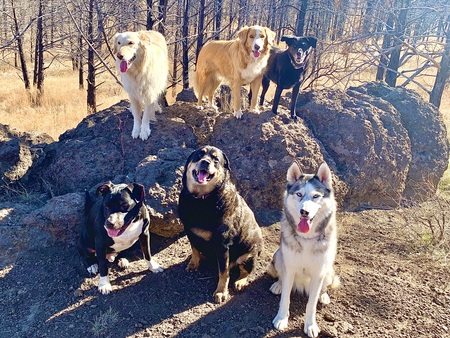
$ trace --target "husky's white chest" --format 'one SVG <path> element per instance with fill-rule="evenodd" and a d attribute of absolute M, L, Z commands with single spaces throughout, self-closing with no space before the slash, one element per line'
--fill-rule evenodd
<path fill-rule="evenodd" d="M 131 223 L 125 231 L 119 236 L 113 238 L 114 244 L 110 247 L 116 252 L 120 252 L 129 248 L 138 240 L 139 236 L 142 232 L 144 221 L 140 219 L 139 221 Z"/>

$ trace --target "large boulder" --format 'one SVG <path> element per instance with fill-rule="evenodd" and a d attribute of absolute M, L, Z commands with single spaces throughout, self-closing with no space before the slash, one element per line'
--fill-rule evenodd
<path fill-rule="evenodd" d="M 29 133 L 12 130 L 7 125 L 0 125 L 0 168 L 1 182 L 14 189 L 14 183 L 24 178 L 33 164 L 42 160 L 44 156 L 44 146 L 55 141 L 49 136 L 49 135 L 37 132 Z"/>
<path fill-rule="evenodd" d="M 420 95 L 413 91 L 403 88 L 394 88 L 378 83 L 373 82 L 353 89 L 371 96 L 378 97 L 390 103 L 397 111 L 400 116 L 401 122 L 403 126 L 406 130 L 410 139 L 411 153 L 412 157 L 411 159 L 405 187 L 403 194 L 403 198 L 416 201 L 422 201 L 427 199 L 435 194 L 438 183 L 448 166 L 449 150 L 446 127 L 443 121 L 442 116 L 436 107 L 424 101 Z"/>
<path fill-rule="evenodd" d="M 140 182 L 147 188 L 147 202 L 152 217 L 151 231 L 164 236 L 173 236 L 183 230 L 177 215 L 178 196 L 181 188 L 181 177 L 187 157 L 196 148 L 208 144 L 221 148 L 230 159 L 232 175 L 238 190 L 253 210 L 260 224 L 268 224 L 278 219 L 285 187 L 287 169 L 293 161 L 297 161 L 304 172 L 314 173 L 322 161 L 326 161 L 331 166 L 338 204 L 348 211 L 369 208 L 395 207 L 405 199 L 421 200 L 434 193 L 437 183 L 448 163 L 448 148 L 444 125 L 438 111 L 412 92 L 373 83 L 344 91 L 328 89 L 302 94 L 297 105 L 298 122 L 289 119 L 289 110 L 280 106 L 278 116 L 264 110 L 260 114 L 245 112 L 241 120 L 228 113 L 222 113 L 210 108 L 198 109 L 194 103 L 176 103 L 157 115 L 159 121 L 152 126 L 152 133 L 147 141 L 131 138 L 133 120 L 126 101 L 87 117 L 74 129 L 63 134 L 58 142 L 24 141 L 23 135 L 14 135 L 5 127 L 0 128 L 0 154 L 3 179 L 30 192 L 39 191 L 40 200 L 53 196 L 44 206 L 40 205 L 27 217 L 19 217 L 20 223 L 27 225 L 35 224 L 59 236 L 72 233 L 83 221 L 84 190 L 92 192 L 106 180 L 121 183 Z M 22 163 L 23 170 L 10 171 L 18 163 Z"/>
<path fill-rule="evenodd" d="M 336 164 L 337 174 L 349 187 L 348 193 L 344 198 L 345 209 L 354 210 L 361 208 L 382 207 L 394 207 L 399 205 L 405 187 L 411 159 L 410 140 L 407 131 L 402 125 L 400 114 L 387 101 L 350 89 L 345 92 L 337 90 L 327 89 L 306 94 L 306 100 L 302 100 L 297 112 L 305 121 L 315 138 L 319 140 Z"/>

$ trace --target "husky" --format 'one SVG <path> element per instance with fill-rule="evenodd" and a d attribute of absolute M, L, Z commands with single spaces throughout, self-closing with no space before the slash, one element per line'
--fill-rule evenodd
<path fill-rule="evenodd" d="M 306 309 L 304 333 L 311 337 L 317 337 L 320 331 L 316 321 L 316 309 L 318 300 L 323 304 L 330 304 L 330 298 L 327 292 L 328 287 L 333 288 L 338 286 L 339 280 L 335 275 L 333 265 L 335 258 L 337 246 L 336 213 L 336 203 L 333 192 L 331 171 L 326 163 L 322 163 L 315 175 L 302 173 L 298 165 L 294 162 L 287 171 L 287 187 L 284 196 L 283 216 L 281 222 L 281 239 L 279 248 L 274 255 L 268 271 L 271 276 L 279 279 L 269 288 L 273 294 L 281 294 L 279 309 L 273 323 L 276 329 L 283 330 L 288 327 L 290 296 L 292 289 L 309 295 Z"/>

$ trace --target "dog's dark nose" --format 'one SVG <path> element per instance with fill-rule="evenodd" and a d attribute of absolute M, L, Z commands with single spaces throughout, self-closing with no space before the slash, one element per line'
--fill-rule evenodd
<path fill-rule="evenodd" d="M 302 209 L 301 208 L 300 213 L 302 217 L 307 217 L 309 214 L 309 212 L 305 211 L 307 210 Z"/>
<path fill-rule="evenodd" d="M 201 159 L 200 165 L 203 167 L 208 167 L 210 163 L 210 161 L 203 159 L 202 161 Z"/>
<path fill-rule="evenodd" d="M 254 47 L 254 48 L 257 52 L 261 47 L 260 46 L 256 44 Z"/>
<path fill-rule="evenodd" d="M 123 59 L 123 55 L 121 53 L 117 53 L 117 55 L 118 59 L 122 60 Z"/>

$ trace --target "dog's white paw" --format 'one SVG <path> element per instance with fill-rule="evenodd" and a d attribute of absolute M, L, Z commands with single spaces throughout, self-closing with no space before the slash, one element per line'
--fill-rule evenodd
<path fill-rule="evenodd" d="M 98 264 L 94 264 L 90 266 L 87 269 L 88 273 L 92 275 L 96 275 L 98 272 Z"/>
<path fill-rule="evenodd" d="M 238 109 L 240 110 L 234 112 L 233 114 L 237 119 L 241 119 L 243 115 L 243 114 L 241 109 Z"/>
<path fill-rule="evenodd" d="M 136 139 L 137 138 L 141 135 L 140 134 L 141 131 L 139 126 L 134 126 L 132 132 L 132 138 Z"/>
<path fill-rule="evenodd" d="M 288 316 L 286 317 L 282 317 L 278 315 L 273 319 L 272 323 L 277 330 L 285 330 L 288 326 Z"/>
<path fill-rule="evenodd" d="M 312 337 L 310 338 L 316 337 L 319 335 L 320 329 L 317 324 L 318 323 L 309 323 L 305 321 L 304 333 L 308 335 L 308 337 Z"/>
<path fill-rule="evenodd" d="M 270 288 L 270 290 L 272 293 L 277 295 L 281 294 L 282 286 L 281 282 L 278 279 L 278 281 L 273 283 Z"/>
<path fill-rule="evenodd" d="M 259 107 L 255 107 L 255 108 L 250 109 L 251 112 L 259 114 L 260 112 L 260 111 Z"/>
<path fill-rule="evenodd" d="M 151 130 L 149 126 L 141 126 L 141 129 L 139 137 L 144 141 L 147 140 L 151 133 Z"/>
<path fill-rule="evenodd" d="M 326 305 L 330 304 L 331 301 L 329 295 L 325 292 L 320 296 L 319 301 L 320 303 Z"/>
<path fill-rule="evenodd" d="M 205 108 L 201 105 L 197 105 L 196 108 L 200 110 L 203 110 Z"/>
<path fill-rule="evenodd" d="M 130 262 L 125 258 L 120 258 L 118 262 L 119 267 L 120 267 L 124 269 L 126 269 L 130 266 Z"/>
<path fill-rule="evenodd" d="M 110 281 L 108 276 L 104 276 L 106 277 L 100 277 L 100 281 L 98 287 L 99 292 L 105 295 L 109 294 L 112 290 L 112 285 L 111 287 Z"/>
<path fill-rule="evenodd" d="M 154 273 L 164 272 L 164 268 L 158 263 L 155 260 L 151 259 L 153 260 L 147 261 L 146 260 L 148 269 Z"/>

